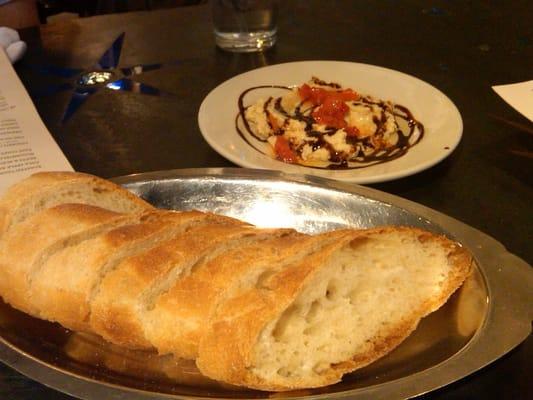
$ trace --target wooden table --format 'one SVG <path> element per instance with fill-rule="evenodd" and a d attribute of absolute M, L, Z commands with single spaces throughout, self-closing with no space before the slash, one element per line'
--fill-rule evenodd
<path fill-rule="evenodd" d="M 533 69 L 531 7 L 529 1 L 513 1 L 501 5 L 479 1 L 468 2 L 374 1 L 314 1 L 282 1 L 278 43 L 272 50 L 258 54 L 231 54 L 216 49 L 212 35 L 209 7 L 205 5 L 158 11 L 110 15 L 70 21 L 23 31 L 22 35 L 29 45 L 29 51 L 17 70 L 50 131 L 76 170 L 108 177 L 140 172 L 182 168 L 234 166 L 208 146 L 201 136 L 197 123 L 198 106 L 209 91 L 228 78 L 257 67 L 299 60 L 343 60 L 379 65 L 411 74 L 439 88 L 458 106 L 464 120 L 464 134 L 461 144 L 450 157 L 433 168 L 411 177 L 372 186 L 417 202 L 449 215 L 485 232 L 500 241 L 511 251 L 531 263 L 533 259 L 531 202 L 533 198 L 532 179 L 533 125 L 492 92 L 491 85 L 529 80 Z M 119 66 L 162 63 L 167 66 L 134 77 L 139 81 L 173 94 L 169 96 L 150 96 L 106 90 L 97 91 L 65 124 L 60 121 L 71 94 L 67 91 L 41 97 L 43 89 L 51 85 L 72 83 L 72 78 L 62 78 L 37 71 L 36 66 L 50 65 L 88 69 L 122 31 L 126 35 Z M 526 398 L 531 392 L 532 341 L 530 337 L 526 342 L 498 361 L 467 378 L 427 396 L 432 399 L 496 398 Z M 65 399 L 69 397 L 29 380 L 8 367 L 0 366 L 0 399 Z"/>

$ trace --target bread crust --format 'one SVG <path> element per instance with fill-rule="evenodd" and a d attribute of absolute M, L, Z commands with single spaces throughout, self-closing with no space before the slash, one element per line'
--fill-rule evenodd
<path fill-rule="evenodd" d="M 443 305 L 449 297 L 470 273 L 472 260 L 468 252 L 454 243 L 443 237 L 436 236 L 415 228 L 395 227 L 388 227 L 349 233 L 340 240 L 323 248 L 319 253 L 305 259 L 298 265 L 284 270 L 270 279 L 265 290 L 248 290 L 230 299 L 220 306 L 200 342 L 199 354 L 197 364 L 201 372 L 213 379 L 262 390 L 281 391 L 324 386 L 338 382 L 344 374 L 367 365 L 388 353 L 402 342 L 417 326 L 421 318 Z M 448 258 L 451 265 L 450 274 L 438 296 L 425 302 L 395 325 L 382 330 L 374 337 L 370 339 L 370 349 L 354 355 L 349 359 L 331 366 L 324 372 L 312 379 L 274 379 L 266 381 L 254 373 L 254 349 L 261 333 L 268 323 L 279 318 L 282 314 L 294 301 L 317 272 L 325 265 L 326 259 L 339 249 L 350 244 L 354 245 L 375 235 L 385 235 L 391 232 L 403 232 L 421 241 L 428 240 L 439 242 L 448 253 Z"/>
<path fill-rule="evenodd" d="M 98 334 L 114 343 L 133 348 L 153 347 L 152 343 L 146 339 L 143 326 L 143 316 L 152 299 L 156 297 L 175 281 L 181 280 L 199 260 L 216 252 L 220 246 L 229 247 L 232 243 L 239 244 L 245 236 L 254 237 L 278 234 L 275 230 L 263 231 L 241 223 L 228 224 L 225 219 L 217 223 L 212 219 L 206 219 L 203 224 L 179 235 L 139 255 L 126 259 L 104 279 L 92 304 L 91 327 Z"/>
<path fill-rule="evenodd" d="M 96 207 L 80 204 L 63 204 L 46 210 L 29 218 L 11 229 L 4 237 L 0 243 L 0 268 L 2 272 L 2 278 L 0 282 L 0 292 L 5 301 L 17 308 L 35 316 L 38 306 L 34 307 L 29 300 L 30 280 L 41 264 L 49 255 L 59 250 L 70 240 L 89 231 L 97 231 L 115 226 L 128 219 L 135 218 Z"/>
<path fill-rule="evenodd" d="M 209 319 L 220 301 L 232 296 L 234 292 L 245 287 L 255 286 L 264 276 L 283 268 L 294 259 L 299 259 L 325 245 L 324 241 L 316 237 L 292 233 L 278 237 L 241 247 L 225 253 L 206 262 L 199 263 L 191 274 L 181 279 L 164 295 L 160 296 L 148 316 L 149 324 L 145 324 L 147 336 L 162 354 L 171 353 L 182 358 L 195 359 L 198 354 L 198 348 L 201 338 L 206 332 Z"/>
<path fill-rule="evenodd" d="M 92 301 L 102 280 L 108 272 L 112 270 L 124 259 L 149 249 L 178 233 L 184 231 L 204 215 L 197 212 L 187 212 L 179 213 L 160 211 L 150 211 L 139 221 L 124 225 L 108 231 L 70 247 L 65 248 L 48 259 L 34 279 L 30 294 L 33 304 L 39 304 L 41 318 L 59 322 L 70 329 L 88 332 L 92 331 L 89 321 Z M 68 295 L 68 307 L 62 306 L 66 299 Z"/>
<path fill-rule="evenodd" d="M 98 206 L 105 202 L 107 209 L 117 212 L 138 212 L 153 209 L 151 205 L 130 192 L 111 182 L 92 175 L 75 172 L 68 172 L 52 171 L 36 173 L 10 187 L 0 201 L 0 237 L 8 231 L 13 224 L 21 222 L 28 217 L 46 208 L 65 203 L 81 203 Z M 81 199 L 77 190 L 81 189 L 86 192 L 94 191 L 95 197 Z M 106 198 L 113 197 L 116 204 L 112 204 Z"/>

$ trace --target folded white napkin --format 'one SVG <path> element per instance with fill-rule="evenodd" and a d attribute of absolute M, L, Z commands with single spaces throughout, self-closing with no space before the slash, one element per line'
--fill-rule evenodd
<path fill-rule="evenodd" d="M 23 57 L 26 51 L 27 47 L 26 43 L 20 40 L 20 36 L 16 30 L 6 27 L 0 27 L 0 46 L 6 53 L 11 62 L 14 63 Z"/>

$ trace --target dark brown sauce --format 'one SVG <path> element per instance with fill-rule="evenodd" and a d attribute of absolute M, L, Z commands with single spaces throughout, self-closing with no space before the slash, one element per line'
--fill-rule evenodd
<path fill-rule="evenodd" d="M 326 129 L 324 133 L 312 129 L 314 120 L 309 114 L 310 109 L 302 110 L 302 103 L 297 106 L 293 114 L 289 114 L 282 106 L 280 97 L 275 99 L 270 96 L 265 103 L 263 110 L 268 118 L 268 108 L 274 100 L 274 109 L 286 118 L 283 126 L 273 134 L 282 135 L 289 119 L 294 119 L 305 123 L 305 133 L 318 139 L 312 143 L 313 151 L 324 147 L 329 153 L 329 164 L 325 166 L 314 166 L 304 165 L 311 168 L 336 170 L 341 169 L 359 169 L 386 162 L 396 159 L 406 154 L 409 149 L 421 141 L 424 135 L 424 125 L 416 120 L 410 110 L 405 106 L 394 104 L 393 109 L 395 118 L 406 121 L 408 132 L 404 132 L 397 123 L 397 143 L 386 148 L 375 148 L 370 139 L 372 137 L 381 137 L 385 131 L 386 116 L 385 111 L 385 102 L 362 96 L 358 101 L 366 104 L 370 107 L 376 104 L 381 110 L 381 116 L 375 116 L 373 120 L 377 128 L 375 134 L 370 137 L 361 138 L 347 136 L 346 141 L 355 147 L 359 147 L 359 151 L 347 160 L 330 145 L 323 137 L 335 134 L 336 128 Z M 239 126 L 239 121 L 242 121 L 245 131 L 257 141 L 265 143 L 267 140 L 259 137 L 254 133 L 245 117 L 246 110 L 249 106 L 244 106 L 244 98 L 252 91 L 262 89 L 283 89 L 289 91 L 293 89 L 287 86 L 269 85 L 262 85 L 249 88 L 241 93 L 238 100 L 238 113 L 235 120 L 235 126 L 238 133 L 245 142 L 257 151 L 270 156 L 252 143 Z M 328 84 L 324 82 L 324 86 L 329 86 L 335 89 L 341 88 L 336 84 Z M 365 155 L 363 148 L 367 150 Z M 268 125 L 272 128 L 269 120 Z"/>

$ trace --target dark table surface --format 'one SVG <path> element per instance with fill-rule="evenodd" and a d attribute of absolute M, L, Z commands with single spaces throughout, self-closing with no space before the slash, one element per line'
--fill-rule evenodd
<path fill-rule="evenodd" d="M 379 65 L 413 75 L 439 88 L 456 104 L 463 117 L 464 133 L 461 143 L 451 156 L 436 166 L 414 176 L 372 186 L 436 209 L 487 233 L 503 243 L 511 251 L 530 263 L 533 259 L 532 232 L 532 191 L 533 125 L 494 93 L 490 86 L 532 79 L 533 69 L 532 7 L 530 1 L 392 1 L 306 1 L 282 1 L 278 44 L 271 50 L 258 54 L 231 54 L 216 49 L 212 35 L 209 7 L 205 5 L 155 11 L 101 16 L 46 25 L 21 32 L 30 47 L 27 55 L 17 66 L 17 71 L 32 97 L 43 120 L 75 169 L 105 177 L 141 172 L 183 168 L 235 166 L 210 148 L 202 138 L 197 123 L 198 107 L 208 92 L 228 78 L 257 67 L 285 62 L 305 60 L 343 60 Z M 45 96 L 46 88 L 72 82 L 72 78 L 62 78 L 38 70 L 37 66 L 55 66 L 88 69 L 123 31 L 126 35 L 119 66 L 164 63 L 161 68 L 135 76 L 135 80 L 173 94 L 169 96 L 151 96 L 105 90 L 98 91 L 64 124 L 61 119 L 72 92 L 67 90 Z M 531 382 L 532 337 L 496 362 L 469 377 L 427 396 L 432 399 L 496 398 L 527 398 L 532 395 Z M 0 399 L 66 399 L 70 397 L 31 381 L 8 367 L 0 365 Z"/>

